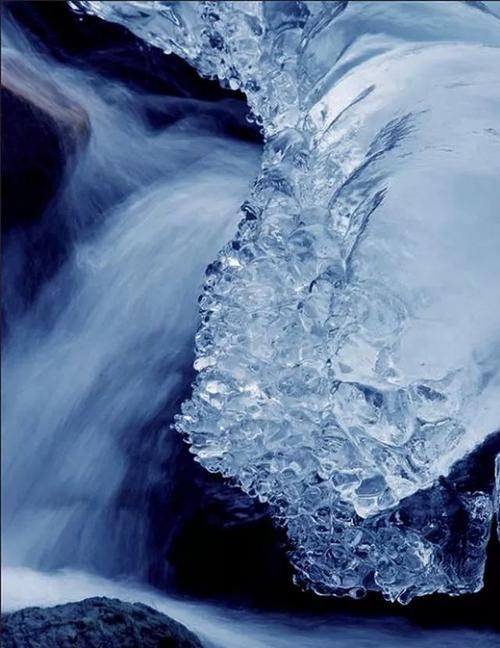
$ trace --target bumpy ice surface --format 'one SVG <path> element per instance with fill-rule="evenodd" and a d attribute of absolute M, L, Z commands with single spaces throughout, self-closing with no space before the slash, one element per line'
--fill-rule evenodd
<path fill-rule="evenodd" d="M 298 582 L 322 594 L 362 594 L 365 589 L 381 590 L 388 598 L 403 601 L 434 591 L 456 593 L 480 589 L 493 508 L 492 493 L 462 491 L 444 479 L 452 465 L 496 429 L 500 420 L 500 215 L 500 19 L 485 3 L 447 2 L 72 2 L 74 7 L 126 25 L 146 41 L 188 59 L 202 73 L 243 91 L 267 139 L 260 174 L 244 207 L 238 235 L 209 267 L 201 302 L 202 324 L 197 337 L 197 383 L 178 423 L 202 465 L 234 479 L 245 491 L 273 505 L 278 520 L 287 526 Z"/>

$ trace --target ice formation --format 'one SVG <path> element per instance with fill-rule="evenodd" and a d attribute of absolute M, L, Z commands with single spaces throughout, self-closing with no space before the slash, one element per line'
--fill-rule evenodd
<path fill-rule="evenodd" d="M 185 404 L 178 424 L 202 465 L 235 480 L 245 491 L 273 505 L 278 520 L 287 526 L 298 582 L 321 594 L 361 595 L 366 589 L 381 590 L 388 599 L 403 601 L 434 591 L 458 593 L 480 589 L 493 509 L 492 493 L 462 490 L 446 477 L 452 465 L 499 427 L 500 415 L 500 218 L 500 20 L 485 3 L 477 2 L 72 2 L 73 7 L 121 23 L 152 44 L 185 57 L 202 73 L 243 91 L 266 139 L 261 171 L 243 211 L 238 234 L 209 267 L 200 303 L 203 322 L 197 337 L 197 376 L 191 401 Z"/>

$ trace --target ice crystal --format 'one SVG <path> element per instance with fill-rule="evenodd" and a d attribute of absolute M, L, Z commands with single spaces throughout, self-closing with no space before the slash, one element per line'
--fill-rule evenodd
<path fill-rule="evenodd" d="M 238 235 L 209 267 L 201 302 L 202 324 L 197 336 L 196 383 L 177 425 L 206 469 L 234 478 L 245 491 L 273 505 L 295 548 L 291 558 L 301 583 L 322 594 L 360 594 L 366 589 L 378 589 L 400 602 L 433 591 L 463 592 L 480 588 L 492 510 L 491 493 L 458 491 L 437 481 L 459 459 L 485 439 L 500 422 L 500 256 L 497 251 L 500 240 L 500 20 L 484 6 L 462 2 L 76 2 L 72 5 L 126 25 L 146 41 L 187 58 L 199 71 L 243 92 L 266 138 L 261 170 L 244 208 Z"/>

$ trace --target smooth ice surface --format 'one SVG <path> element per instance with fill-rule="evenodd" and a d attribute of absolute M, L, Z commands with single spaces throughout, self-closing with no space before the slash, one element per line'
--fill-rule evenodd
<path fill-rule="evenodd" d="M 300 582 L 322 594 L 381 589 L 389 598 L 403 600 L 433 591 L 461 592 L 480 588 L 492 510 L 490 493 L 456 494 L 467 523 L 461 530 L 463 555 L 455 558 L 462 569 L 452 569 L 450 534 L 431 531 L 451 524 L 452 514 L 434 481 L 496 428 L 500 419 L 500 218 L 500 19 L 481 2 L 400 2 L 133 2 L 76 2 L 72 5 L 124 24 L 151 43 L 184 56 L 203 73 L 243 90 L 267 138 L 261 171 L 243 211 L 238 236 L 209 267 L 201 307 L 204 321 L 197 337 L 197 378 L 192 400 L 186 404 L 178 424 L 203 466 L 235 479 L 247 492 L 273 504 L 296 549 L 292 556 Z M 413 521 L 401 522 L 397 505 L 413 495 Z M 427 510 L 418 492 L 427 488 L 433 505 Z"/>

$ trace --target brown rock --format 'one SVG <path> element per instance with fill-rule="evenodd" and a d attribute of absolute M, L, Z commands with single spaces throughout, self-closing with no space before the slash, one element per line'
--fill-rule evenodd
<path fill-rule="evenodd" d="M 90 122 L 84 109 L 66 96 L 61 88 L 49 79 L 41 77 L 37 71 L 22 60 L 15 53 L 5 52 L 2 57 L 2 227 L 6 230 L 12 226 L 36 220 L 56 194 L 68 165 L 75 159 L 76 154 L 85 148 L 90 134 Z"/>

